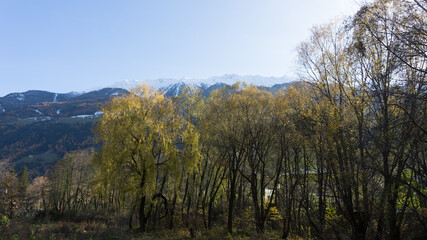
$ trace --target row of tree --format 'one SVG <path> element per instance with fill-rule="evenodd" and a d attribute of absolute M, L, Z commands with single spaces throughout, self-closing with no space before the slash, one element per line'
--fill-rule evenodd
<path fill-rule="evenodd" d="M 237 228 L 253 227 L 259 235 L 269 229 L 281 231 L 283 239 L 294 233 L 302 237 L 367 239 L 400 239 L 403 233 L 413 238 L 418 234 L 427 234 L 427 227 L 426 100 L 426 48 L 427 44 L 426 23 L 426 1 L 378 0 L 363 6 L 355 16 L 342 22 L 315 27 L 310 40 L 301 44 L 298 50 L 302 81 L 275 95 L 254 86 L 237 84 L 214 91 L 207 99 L 193 89 L 187 89 L 178 97 L 170 99 L 143 86 L 122 97 L 113 100 L 103 108 L 104 115 L 97 125 L 96 132 L 102 148 L 97 152 L 87 150 L 69 154 L 54 167 L 48 176 L 35 179 L 21 205 L 26 202 L 42 213 L 53 217 L 97 214 L 127 216 L 130 228 L 137 221 L 140 229 L 187 227 L 193 233 L 197 229 L 224 225 L 231 234 Z M 3 185 L 12 173 L 0 179 Z M 0 191 L 2 199 L 10 192 Z M 3 214 L 8 212 L 3 205 Z"/>

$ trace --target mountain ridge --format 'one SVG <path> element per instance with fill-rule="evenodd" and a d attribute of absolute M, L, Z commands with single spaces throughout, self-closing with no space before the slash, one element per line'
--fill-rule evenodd
<path fill-rule="evenodd" d="M 101 107 L 113 98 L 130 92 L 124 88 L 103 88 L 88 92 L 80 92 L 58 93 L 40 90 L 29 90 L 25 92 L 10 93 L 0 99 L 0 161 L 7 160 L 14 164 L 17 171 L 26 165 L 31 171 L 33 176 L 42 175 L 48 170 L 50 165 L 62 158 L 65 153 L 79 149 L 97 147 L 93 130 L 99 117 L 102 116 Z M 200 89 L 204 97 L 209 96 L 210 92 L 229 84 L 211 81 L 214 84 L 177 81 L 165 87 L 156 89 L 163 92 L 167 97 L 173 97 L 180 93 L 184 87 L 190 86 Z M 273 93 L 290 85 L 295 82 L 287 82 L 261 87 Z M 238 79 L 229 75 L 230 79 Z"/>
<path fill-rule="evenodd" d="M 232 85 L 237 82 L 244 82 L 258 86 L 271 87 L 276 84 L 288 83 L 296 81 L 296 79 L 292 77 L 286 75 L 279 77 L 268 77 L 257 75 L 247 75 L 229 74 L 225 74 L 221 76 L 215 76 L 207 78 L 190 78 L 186 77 L 180 78 L 162 78 L 142 80 L 127 80 L 119 81 L 109 85 L 105 85 L 101 87 L 123 88 L 129 90 L 141 84 L 146 84 L 154 89 L 154 90 L 165 89 L 169 86 L 179 83 L 183 83 L 187 85 L 191 85 L 195 87 L 207 88 L 211 86 L 219 83 L 223 83 L 228 85 Z M 98 89 L 95 88 L 91 90 Z"/>

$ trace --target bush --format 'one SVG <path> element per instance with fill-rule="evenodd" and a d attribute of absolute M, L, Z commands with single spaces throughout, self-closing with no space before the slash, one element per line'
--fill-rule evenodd
<path fill-rule="evenodd" d="M 9 223 L 9 217 L 8 219 L 7 215 L 0 215 L 0 233 L 4 233 L 2 232 L 6 231 L 7 228 Z"/>

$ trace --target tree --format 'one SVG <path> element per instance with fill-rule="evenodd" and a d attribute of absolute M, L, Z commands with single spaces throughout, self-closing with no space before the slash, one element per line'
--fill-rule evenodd
<path fill-rule="evenodd" d="M 18 173 L 19 188 L 19 193 L 23 195 L 25 195 L 27 188 L 29 184 L 29 176 L 28 171 L 26 166 L 24 166 L 22 170 Z"/>
<path fill-rule="evenodd" d="M 410 180 L 405 179 L 405 169 L 409 164 L 413 166 L 409 156 L 421 156 L 415 151 L 419 147 L 420 134 L 425 136 L 425 114 L 427 105 L 425 99 L 426 61 L 426 33 L 425 2 L 399 0 L 401 1 L 384 1 L 378 0 L 362 8 L 355 17 L 353 22 L 354 38 L 357 45 L 357 61 L 363 68 L 368 80 L 368 85 L 371 95 L 370 111 L 372 118 L 372 129 L 368 132 L 374 139 L 374 143 L 380 157 L 377 168 L 378 172 L 384 177 L 384 187 L 379 205 L 380 211 L 378 222 L 377 238 L 400 239 L 400 232 L 405 216 L 406 204 L 398 208 L 403 183 L 413 190 L 420 190 L 419 186 L 411 187 Z M 403 202 L 407 202 L 411 194 L 405 194 Z M 422 163 L 422 158 L 416 157 L 418 163 Z"/>
<path fill-rule="evenodd" d="M 377 43 L 381 45 L 391 54 L 404 66 L 416 71 L 425 76 L 427 73 L 427 55 L 426 51 L 427 45 L 427 33 L 426 29 L 427 25 L 427 21 L 425 16 L 427 13 L 427 1 L 423 0 L 378 0 L 371 3 L 363 5 L 354 18 L 354 24 L 362 28 L 368 34 L 373 37 Z M 386 28 L 381 30 L 377 27 L 385 26 Z M 388 38 L 384 38 L 384 34 L 388 35 Z M 363 41 L 359 47 L 363 48 Z M 388 40 L 393 38 L 393 42 Z"/>
<path fill-rule="evenodd" d="M 256 230 L 260 234 L 264 233 L 265 222 L 272 206 L 274 197 L 275 197 L 279 179 L 282 169 L 282 158 L 274 156 L 273 149 L 275 144 L 277 130 L 276 126 L 277 120 L 273 113 L 273 99 L 271 93 L 264 90 L 260 90 L 255 87 L 249 86 L 244 89 L 234 94 L 231 100 L 236 104 L 237 115 L 244 135 L 243 144 L 246 149 L 246 168 L 240 169 L 241 175 L 249 183 L 253 205 Z M 269 196 L 266 195 L 266 190 L 271 190 Z"/>
<path fill-rule="evenodd" d="M 87 205 L 90 200 L 93 174 L 93 169 L 90 164 L 93 153 L 91 150 L 87 149 L 88 150 L 83 150 L 67 153 L 65 157 L 56 163 L 49 175 L 49 203 L 51 212 L 54 216 L 69 215 L 75 215 L 79 213 L 87 211 Z M 36 179 L 39 181 L 35 182 L 42 191 L 41 195 L 44 206 L 45 204 L 44 196 L 46 193 L 45 185 L 47 180 L 43 179 Z"/>
<path fill-rule="evenodd" d="M 273 155 L 278 160 L 279 166 L 274 166 L 280 169 L 279 181 L 278 183 L 276 204 L 283 218 L 282 239 L 286 239 L 292 230 L 297 230 L 297 226 L 301 226 L 301 219 L 300 217 L 302 205 L 304 199 L 302 189 L 307 186 L 304 181 L 307 175 L 308 169 L 304 163 L 307 157 L 306 150 L 308 146 L 306 138 L 307 132 L 311 132 L 309 122 L 304 119 L 308 108 L 309 93 L 305 84 L 297 84 L 279 92 L 274 96 L 273 103 L 273 116 L 275 120 L 275 137 Z"/>
<path fill-rule="evenodd" d="M 18 209 L 18 181 L 15 174 L 8 161 L 0 162 L 0 213 L 5 215 L 12 216 L 15 214 Z"/>
<path fill-rule="evenodd" d="M 24 166 L 22 170 L 18 173 L 17 177 L 18 181 L 18 188 L 20 203 L 20 207 L 25 209 L 25 212 L 28 211 L 31 204 L 30 204 L 27 193 L 27 189 L 29 185 L 29 176 L 28 171 L 26 166 Z"/>
<path fill-rule="evenodd" d="M 227 222 L 227 231 L 232 234 L 233 228 L 233 222 L 235 203 L 237 191 L 237 180 L 240 175 L 240 171 L 243 163 L 246 159 L 247 153 L 247 149 L 245 145 L 245 140 L 246 136 L 243 130 L 240 112 L 242 110 L 235 99 L 234 95 L 242 90 L 242 85 L 238 83 L 234 85 L 225 87 L 212 93 L 208 103 L 205 115 L 202 122 L 204 133 L 208 134 L 210 139 L 209 143 L 214 147 L 220 156 L 224 156 L 224 161 L 227 168 L 227 197 L 228 201 Z"/>
<path fill-rule="evenodd" d="M 38 176 L 40 177 L 36 177 L 28 187 L 28 190 L 27 190 L 30 207 L 32 209 L 39 211 L 39 213 L 46 213 L 47 203 L 49 190 L 48 187 L 49 185 L 48 178 L 44 176 Z"/>
<path fill-rule="evenodd" d="M 376 188 L 372 183 L 374 173 L 371 166 L 367 165 L 366 151 L 368 140 L 366 135 L 367 125 L 366 114 L 368 98 L 365 73 L 360 71 L 360 66 L 349 52 L 353 42 L 348 30 L 337 23 L 334 23 L 314 28 L 310 42 L 303 43 L 299 50 L 301 64 L 305 70 L 305 76 L 312 87 L 312 93 L 317 105 L 313 107 L 311 117 L 314 122 L 314 128 L 316 132 L 315 147 L 316 157 L 319 161 L 318 169 L 325 169 L 329 172 L 332 183 L 329 188 L 338 211 L 344 215 L 351 227 L 352 239 L 364 239 L 371 216 L 371 208 L 373 201 L 373 192 Z M 325 214 L 321 210 L 320 223 L 324 222 Z M 326 193 L 319 192 L 319 202 L 325 201 L 321 196 Z M 323 179 L 319 179 L 319 184 L 323 184 Z M 319 206 L 320 210 L 326 206 Z M 327 190 L 322 187 L 323 192 Z"/>
<path fill-rule="evenodd" d="M 199 159 L 198 134 L 195 130 L 193 124 L 177 114 L 171 100 L 165 97 L 161 93 L 150 90 L 147 86 L 143 85 L 134 90 L 129 94 L 120 98 L 115 98 L 103 108 L 104 115 L 97 126 L 98 139 L 102 144 L 100 165 L 102 174 L 106 179 L 111 181 L 117 176 L 123 175 L 127 176 L 127 186 L 122 187 L 129 191 L 136 191 L 139 196 L 139 213 L 140 231 L 144 232 L 152 209 L 151 202 L 164 176 L 177 177 L 182 170 L 190 172 L 196 166 Z"/>
<path fill-rule="evenodd" d="M 362 239 L 366 237 L 367 228 L 374 226 L 370 222 L 374 219 L 378 238 L 399 239 L 405 219 L 406 210 L 415 192 L 422 199 L 426 197 L 423 191 L 423 183 L 417 181 L 425 176 L 423 156 L 420 151 L 426 143 L 422 140 L 425 135 L 425 114 L 427 105 L 425 99 L 425 29 L 425 10 L 419 1 L 412 2 L 403 0 L 379 0 L 362 7 L 352 20 L 341 25 L 331 24 L 314 28 L 310 41 L 302 44 L 299 50 L 301 67 L 305 70 L 304 78 L 312 87 L 313 97 L 318 104 L 312 108 L 311 117 L 314 123 L 317 140 L 316 158 L 325 162 L 330 181 L 328 189 L 339 211 L 350 224 L 353 239 Z"/>

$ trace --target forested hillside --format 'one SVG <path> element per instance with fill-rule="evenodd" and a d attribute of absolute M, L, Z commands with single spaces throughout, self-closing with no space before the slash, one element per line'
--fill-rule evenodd
<path fill-rule="evenodd" d="M 85 93 L 74 93 L 60 94 L 43 91 L 29 91 L 22 93 L 13 93 L 0 98 L 0 161 L 8 161 L 14 165 L 16 171 L 20 171 L 25 165 L 28 169 L 31 177 L 44 175 L 48 169 L 68 152 L 95 147 L 93 128 L 101 114 L 100 108 L 113 97 L 127 94 L 128 90 L 113 88 L 107 88 Z"/>
<path fill-rule="evenodd" d="M 207 96 L 193 88 L 185 88 L 178 96 L 168 97 L 143 85 L 118 98 L 114 98 L 102 107 L 103 115 L 96 124 L 95 139 L 100 148 L 67 153 L 46 176 L 39 176 L 29 184 L 26 169 L 17 174 L 4 164 L 0 168 L 0 190 L 1 233 L 13 235 L 13 220 L 23 215 L 35 217 L 38 222 L 27 226 L 28 236 L 48 237 L 54 232 L 59 238 L 168 239 L 189 238 L 212 239 L 425 239 L 427 235 L 427 166 L 426 159 L 427 103 L 426 80 L 427 6 L 425 1 L 378 1 L 364 5 L 352 19 L 314 27 L 310 38 L 298 47 L 301 81 L 285 89 L 273 92 L 256 86 L 239 83 L 214 90 Z"/>

